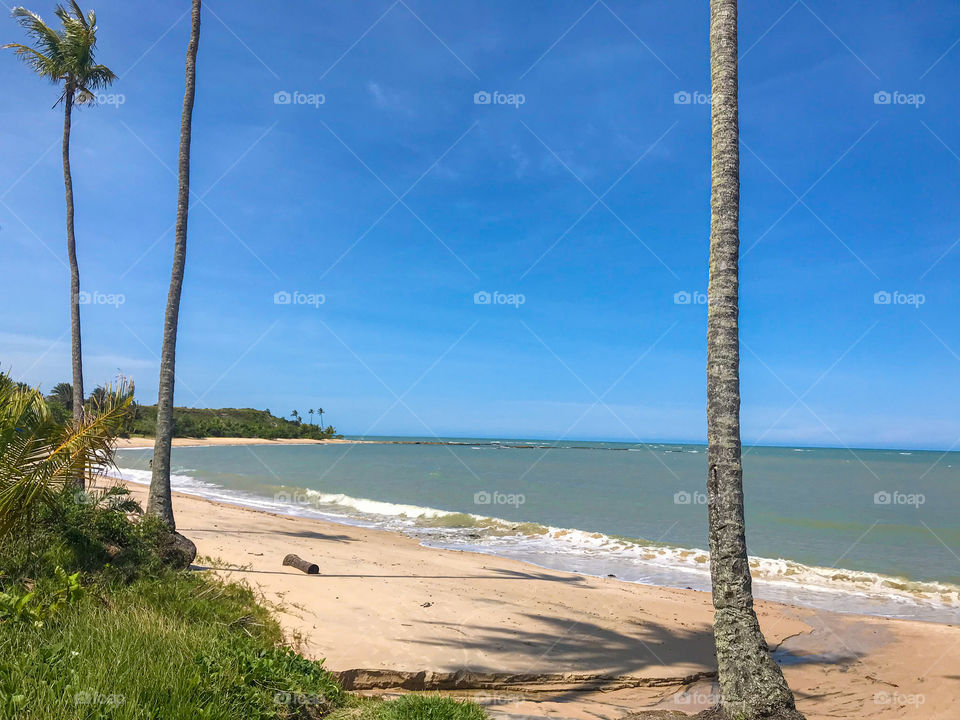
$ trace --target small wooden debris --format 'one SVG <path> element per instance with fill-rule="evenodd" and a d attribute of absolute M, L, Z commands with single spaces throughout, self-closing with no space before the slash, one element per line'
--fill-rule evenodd
<path fill-rule="evenodd" d="M 287 554 L 283 560 L 282 565 L 293 567 L 307 574 L 319 574 L 319 567 L 316 563 L 311 563 L 301 558 L 295 554 Z"/>

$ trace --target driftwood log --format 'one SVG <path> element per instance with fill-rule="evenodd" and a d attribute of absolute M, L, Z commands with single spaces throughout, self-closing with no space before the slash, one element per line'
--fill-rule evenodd
<path fill-rule="evenodd" d="M 282 565 L 293 567 L 307 574 L 319 574 L 319 567 L 316 563 L 311 563 L 301 558 L 295 554 L 287 554 L 283 560 Z"/>

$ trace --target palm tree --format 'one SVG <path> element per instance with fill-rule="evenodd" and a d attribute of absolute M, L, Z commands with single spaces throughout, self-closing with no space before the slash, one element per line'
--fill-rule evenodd
<path fill-rule="evenodd" d="M 92 406 L 96 407 L 102 405 L 107 393 L 106 389 L 102 386 L 97 386 L 91 393 L 88 399 L 88 403 Z"/>
<path fill-rule="evenodd" d="M 47 397 L 48 400 L 58 402 L 68 410 L 72 410 L 73 396 L 73 390 L 70 383 L 61 382 L 55 385 Z"/>
<path fill-rule="evenodd" d="M 313 425 L 314 408 L 313 410 L 312 408 L 308 410 L 308 411 L 310 418 L 310 424 Z"/>
<path fill-rule="evenodd" d="M 187 50 L 185 92 L 182 109 L 178 169 L 178 200 L 175 233 L 174 257 L 166 310 L 162 343 L 155 443 L 147 511 L 162 518 L 171 528 L 175 530 L 170 481 L 170 457 L 174 426 L 173 409 L 175 370 L 175 354 L 180 304 L 185 265 L 189 198 L 191 129 L 196 85 L 196 62 L 200 30 L 201 0 L 193 0 L 190 38 Z"/>
<path fill-rule="evenodd" d="M 795 707 L 793 696 L 763 637 L 753 605 L 752 586 L 745 536 L 740 430 L 739 343 L 739 165 L 737 0 L 711 0 L 710 36 L 712 92 L 712 180 L 707 354 L 708 498 L 710 565 L 715 613 L 714 630 L 718 664 L 722 712 L 729 717 L 753 720 L 760 718 L 803 719 Z"/>
<path fill-rule="evenodd" d="M 54 12 L 63 25 L 63 30 L 53 30 L 36 14 L 22 7 L 13 8 L 12 15 L 36 44 L 36 48 L 14 43 L 3 46 L 13 49 L 20 58 L 40 76 L 48 78 L 55 84 L 63 84 L 63 92 L 55 105 L 64 102 L 64 122 L 62 144 L 62 159 L 66 199 L 67 248 L 71 279 L 71 316 L 73 391 L 72 409 L 75 420 L 82 420 L 84 404 L 80 319 L 80 287 L 74 228 L 74 204 L 69 149 L 73 106 L 88 104 L 95 101 L 95 92 L 109 86 L 117 77 L 108 67 L 94 63 L 97 30 L 95 13 L 91 10 L 85 17 L 76 0 L 70 0 L 68 9 L 59 4 Z"/>
<path fill-rule="evenodd" d="M 323 426 L 323 418 L 324 410 L 321 408 L 317 408 L 317 412 L 319 416 L 320 427 L 322 428 Z"/>

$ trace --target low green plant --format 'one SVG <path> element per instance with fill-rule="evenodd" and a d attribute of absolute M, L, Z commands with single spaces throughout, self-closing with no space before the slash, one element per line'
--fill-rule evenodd
<path fill-rule="evenodd" d="M 75 602 L 84 594 L 79 579 L 80 573 L 76 572 L 68 576 L 62 567 L 57 566 L 54 572 L 55 580 L 59 586 L 46 601 L 37 598 L 35 592 L 13 593 L 0 592 L 0 622 L 28 622 L 40 628 L 46 619 L 54 615 L 65 606 Z"/>
<path fill-rule="evenodd" d="M 489 720 L 485 710 L 477 704 L 435 694 L 408 694 L 392 700 L 385 700 L 377 698 L 358 698 L 331 714 L 327 720 Z"/>

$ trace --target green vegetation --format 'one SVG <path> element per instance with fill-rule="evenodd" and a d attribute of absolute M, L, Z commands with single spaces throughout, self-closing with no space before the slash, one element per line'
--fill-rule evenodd
<path fill-rule="evenodd" d="M 217 409 L 174 407 L 173 412 L 175 426 L 174 437 L 250 437 L 268 439 L 293 438 L 325 439 L 337 436 L 335 428 L 331 426 L 324 428 L 317 425 L 276 417 L 267 410 L 225 408 Z M 155 405 L 147 406 L 135 405 L 132 410 L 132 418 L 128 431 L 130 435 L 155 436 L 157 411 Z"/>
<path fill-rule="evenodd" d="M 80 425 L 71 418 L 57 424 L 39 392 L 0 375 L 0 720 L 235 720 L 308 720 L 325 717 L 364 720 L 482 720 L 486 713 L 478 706 L 433 696 L 404 697 L 393 701 L 371 701 L 347 694 L 321 662 L 309 661 L 285 643 L 280 626 L 247 585 L 225 582 L 210 573 L 178 569 L 171 551 L 169 526 L 159 517 L 145 514 L 123 486 L 86 491 L 73 482 L 77 473 L 87 476 L 112 462 L 112 433 L 130 416 L 131 396 L 125 383 L 105 390 L 100 399 L 103 405 L 86 414 Z"/>
<path fill-rule="evenodd" d="M 249 588 L 193 572 L 171 570 L 163 561 L 164 524 L 152 516 L 143 517 L 122 488 L 91 494 L 66 488 L 57 493 L 53 503 L 37 508 L 28 532 L 6 533 L 0 543 L 0 718 L 191 718 L 260 718 L 317 717 L 347 703 L 347 696 L 320 663 L 310 662 L 282 644 L 281 629 Z"/>
<path fill-rule="evenodd" d="M 225 583 L 206 573 L 172 570 L 163 563 L 162 542 L 167 527 L 157 518 L 142 515 L 122 487 L 90 494 L 65 488 L 35 513 L 28 532 L 8 533 L 0 538 L 0 718 L 36 719 L 187 720 L 317 718 L 328 716 L 340 720 L 485 720 L 481 707 L 436 696 L 408 696 L 389 702 L 364 700 L 345 693 L 321 663 L 308 660 L 284 644 L 279 625 L 246 584 Z"/>
<path fill-rule="evenodd" d="M 461 701 L 437 695 L 406 695 L 395 700 L 387 701 L 369 698 L 353 703 L 332 713 L 328 720 L 487 720 L 487 715 L 481 707 L 473 703 Z"/>
<path fill-rule="evenodd" d="M 334 427 L 304 422 L 298 410 L 292 411 L 289 419 L 272 415 L 270 411 L 247 408 L 222 408 L 218 409 L 175 407 L 173 411 L 174 423 L 174 437 L 198 438 L 205 437 L 248 437 L 268 439 L 294 438 L 325 439 L 339 437 Z M 122 394 L 118 401 L 129 400 L 130 409 L 116 431 L 122 436 L 134 435 L 152 437 L 156 435 L 157 405 L 140 405 L 133 400 L 134 384 L 128 379 L 121 377 L 119 383 Z M 56 422 L 65 424 L 72 414 L 72 386 L 68 383 L 58 383 L 45 398 L 48 415 Z M 84 405 L 86 413 L 95 412 L 109 402 L 115 402 L 111 396 L 116 395 L 118 388 L 98 386 L 90 394 Z M 324 410 L 318 410 L 321 421 Z M 309 411 L 311 421 L 315 411 Z M 30 389 L 25 386 L 19 389 Z"/>
<path fill-rule="evenodd" d="M 27 519 L 38 505 L 51 503 L 54 490 L 70 485 L 82 486 L 84 480 L 103 470 L 111 461 L 113 438 L 127 416 L 130 400 L 127 384 L 122 379 L 116 388 L 105 389 L 100 404 L 92 408 L 81 420 L 72 422 L 58 421 L 39 392 L 14 382 L 7 374 L 0 374 L 0 532 L 7 531 Z"/>

